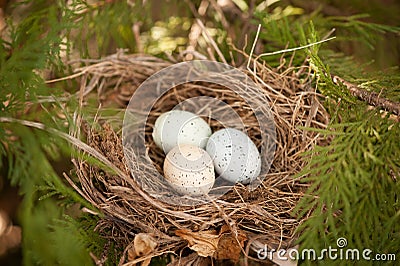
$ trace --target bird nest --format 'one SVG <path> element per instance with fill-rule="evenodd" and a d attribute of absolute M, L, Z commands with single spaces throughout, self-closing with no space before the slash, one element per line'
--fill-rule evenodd
<path fill-rule="evenodd" d="M 81 118 L 83 131 L 92 154 L 104 163 L 105 167 L 94 164 L 82 158 L 74 160 L 77 178 L 72 184 L 79 193 L 102 213 L 97 229 L 101 235 L 113 241 L 120 251 L 120 264 L 133 265 L 137 263 L 148 264 L 151 258 L 165 254 L 173 254 L 169 258 L 171 264 L 200 263 L 211 259 L 220 260 L 259 260 L 256 252 L 265 247 L 276 249 L 294 247 L 299 232 L 295 229 L 308 217 L 296 217 L 293 211 L 308 186 L 298 178 L 294 178 L 306 164 L 302 154 L 325 141 L 317 132 L 305 130 L 306 127 L 325 128 L 328 122 L 328 115 L 320 102 L 321 98 L 313 87 L 310 66 L 295 67 L 286 64 L 274 69 L 251 59 L 251 70 L 241 67 L 237 67 L 257 83 L 273 115 L 276 131 L 276 147 L 270 168 L 257 188 L 252 190 L 241 184 L 237 184 L 221 197 L 193 206 L 170 204 L 155 197 L 135 181 L 135 176 L 146 175 L 146 165 L 130 168 L 125 156 L 122 141 L 122 123 L 115 123 L 116 117 L 95 116 L 95 124 Z M 81 61 L 74 77 L 80 77 L 81 88 L 79 93 L 82 107 L 97 92 L 96 99 L 100 108 L 118 105 L 123 111 L 138 87 L 150 76 L 173 63 L 149 56 L 119 53 L 100 60 Z M 234 109 L 243 122 L 248 136 L 254 141 L 258 148 L 262 145 L 260 128 L 252 110 L 240 96 L 223 86 L 201 82 L 193 82 L 176 86 L 161 97 L 152 108 L 147 120 L 145 134 L 146 152 L 156 170 L 162 175 L 162 166 L 165 156 L 152 140 L 151 133 L 155 119 L 162 113 L 168 111 L 181 102 L 194 97 L 205 96 L 222 100 Z M 212 118 L 209 122 L 213 130 L 221 128 L 222 124 Z M 103 261 L 107 258 L 97 258 Z"/>

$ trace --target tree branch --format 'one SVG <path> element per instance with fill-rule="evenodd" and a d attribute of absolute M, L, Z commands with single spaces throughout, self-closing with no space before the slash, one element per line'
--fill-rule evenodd
<path fill-rule="evenodd" d="M 380 108 L 388 112 L 390 112 L 400 117 L 400 103 L 392 101 L 388 99 L 380 97 L 378 93 L 374 92 L 369 92 L 360 88 L 356 85 L 349 82 L 335 75 L 331 75 L 333 82 L 338 85 L 343 84 L 350 92 L 354 96 L 366 102 L 370 105 Z"/>

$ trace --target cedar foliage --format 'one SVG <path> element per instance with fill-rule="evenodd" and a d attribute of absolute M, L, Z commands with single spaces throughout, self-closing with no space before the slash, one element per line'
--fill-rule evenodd
<path fill-rule="evenodd" d="M 399 102 L 400 76 L 398 68 L 377 72 L 367 71 L 352 58 L 336 51 L 335 46 L 351 40 L 372 49 L 378 39 L 388 32 L 399 34 L 399 28 L 362 21 L 363 16 L 339 17 L 327 17 L 318 12 L 302 15 L 302 10 L 291 6 L 280 7 L 278 3 L 249 14 L 254 25 L 262 24 L 260 39 L 264 53 L 317 41 L 328 35 L 334 26 L 339 33 L 335 41 L 298 52 L 294 55 L 292 64 L 299 67 L 306 59 L 313 66 L 316 86 L 326 98 L 325 105 L 332 117 L 330 127 L 320 133 L 332 140 L 328 146 L 318 146 L 305 157 L 309 164 L 297 178 L 311 184 L 294 215 L 300 217 L 309 211 L 314 214 L 299 228 L 301 248 L 312 248 L 319 250 L 335 244 L 338 237 L 347 237 L 349 248 L 369 248 L 378 253 L 396 253 L 399 258 L 400 235 L 399 179 L 400 171 L 400 124 L 388 114 L 382 114 L 378 108 L 367 110 L 367 105 L 350 94 L 346 87 L 332 83 L 331 74 L 336 74 L 368 90 L 377 92 L 390 99 Z M 45 73 L 62 76 L 70 72 L 60 54 L 65 51 L 68 57 L 72 55 L 72 47 L 82 57 L 102 57 L 118 48 L 126 48 L 135 53 L 138 48 L 132 28 L 135 23 L 141 23 L 145 51 L 156 51 L 159 57 L 179 51 L 180 46 L 187 43 L 188 27 L 176 28 L 177 23 L 193 22 L 192 14 L 185 11 L 175 21 L 163 17 L 155 24 L 149 13 L 159 4 L 161 10 L 168 10 L 169 3 L 155 4 L 151 1 L 143 6 L 141 1 L 99 1 L 95 6 L 79 0 L 71 1 L 68 7 L 64 1 L 23 1 L 31 7 L 16 25 L 9 19 L 9 38 L 0 39 L 0 117 L 42 122 L 47 127 L 66 132 L 74 127 L 73 114 L 77 100 L 66 82 L 52 86 L 45 83 Z M 89 252 L 101 258 L 106 241 L 94 230 L 98 219 L 93 215 L 65 215 L 76 204 L 92 209 L 78 194 L 63 181 L 52 166 L 52 162 L 71 155 L 80 156 L 72 147 L 58 136 L 43 130 L 33 129 L 3 118 L 0 122 L 0 168 L 8 169 L 8 177 L 24 196 L 20 214 L 20 222 L 24 230 L 23 239 L 24 264 L 65 265 L 93 264 Z M 225 30 L 217 13 L 207 14 L 213 26 L 223 37 L 219 42 L 225 55 L 229 55 Z M 262 58 L 270 66 L 279 66 L 281 55 Z M 107 264 L 116 264 L 118 255 L 109 254 Z M 154 24 L 164 33 L 155 38 Z M 89 121 L 93 111 L 89 108 L 85 113 Z M 282 56 L 289 62 L 293 54 L 287 53 Z M 186 3 L 179 3 L 177 10 L 184 7 Z M 171 44 L 172 36 L 180 41 Z M 107 251 L 122 252 L 116 247 Z M 243 14 L 251 11 L 242 7 Z M 97 47 L 90 46 L 94 39 Z M 197 6 L 201 1 L 192 1 Z"/>
<path fill-rule="evenodd" d="M 311 184 L 306 194 L 297 206 L 296 214 L 300 217 L 311 211 L 312 215 L 299 228 L 301 235 L 298 241 L 301 248 L 319 251 L 330 246 L 336 249 L 336 240 L 344 236 L 348 242 L 346 248 L 356 248 L 361 251 L 369 247 L 375 253 L 395 254 L 398 259 L 400 249 L 399 227 L 400 223 L 399 201 L 400 185 L 398 181 L 400 170 L 400 135 L 398 119 L 377 109 L 367 110 L 367 104 L 355 98 L 345 86 L 334 84 L 330 74 L 339 75 L 355 82 L 368 91 L 381 92 L 384 87 L 384 96 L 398 102 L 399 78 L 398 69 L 375 73 L 360 72 L 361 67 L 351 59 L 328 49 L 315 46 L 303 54 L 299 60 L 307 58 L 314 69 L 316 85 L 321 93 L 326 96 L 325 105 L 332 117 L 329 129 L 317 131 L 332 141 L 327 146 L 316 146 L 313 151 L 305 155 L 309 163 L 298 176 L 303 182 Z M 356 17 L 344 18 L 332 18 L 314 17 L 313 22 L 307 29 L 304 24 L 306 20 L 293 19 L 289 24 L 287 19 L 265 23 L 264 27 L 268 30 L 268 40 L 283 40 L 282 46 L 285 42 L 294 42 L 288 36 L 297 29 L 298 39 L 304 43 L 318 41 L 320 36 L 326 34 L 331 26 L 344 27 L 362 43 L 373 47 L 375 34 L 383 32 L 399 32 L 398 28 L 357 21 Z M 340 264 L 344 261 L 332 261 L 325 257 L 324 263 Z M 335 41 L 341 41 L 340 37 Z M 303 261 L 307 264 L 311 261 Z"/>
<path fill-rule="evenodd" d="M 73 265 L 88 264 L 93 263 L 86 249 L 87 244 L 80 238 L 81 225 L 70 223 L 67 228 L 62 222 L 64 213 L 72 203 L 79 203 L 84 202 L 75 191 L 64 183 L 51 164 L 61 159 L 72 152 L 67 143 L 54 134 L 49 134 L 42 130 L 32 129 L 22 125 L 15 120 L 10 122 L 8 118 L 42 122 L 46 127 L 68 132 L 68 127 L 64 126 L 64 120 L 59 118 L 58 114 L 70 115 L 67 110 L 57 99 L 63 95 L 64 91 L 60 88 L 52 88 L 45 84 L 43 73 L 48 70 L 60 73 L 65 69 L 60 56 L 60 46 L 63 42 L 62 32 L 68 31 L 72 26 L 71 21 L 75 20 L 75 15 L 67 9 L 62 1 L 41 1 L 32 1 L 29 13 L 24 15 L 19 23 L 15 25 L 9 20 L 9 37 L 0 40 L 0 82 L 1 86 L 0 99 L 1 120 L 0 125 L 0 168 L 8 170 L 8 174 L 11 184 L 18 186 L 23 198 L 19 215 L 20 223 L 23 229 L 23 264 L 28 265 L 45 265 L 68 264 Z"/>

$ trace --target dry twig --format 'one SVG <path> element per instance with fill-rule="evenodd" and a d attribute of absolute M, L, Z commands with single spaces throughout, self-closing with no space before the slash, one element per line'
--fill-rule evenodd
<path fill-rule="evenodd" d="M 386 111 L 394 114 L 400 117 L 400 103 L 389 100 L 385 98 L 380 97 L 380 94 L 373 92 L 369 92 L 365 90 L 360 88 L 356 85 L 345 80 L 337 76 L 332 75 L 332 80 L 335 84 L 340 85 L 344 85 L 350 92 L 354 96 L 358 98 L 363 101 L 367 102 L 369 105 L 381 108 Z"/>

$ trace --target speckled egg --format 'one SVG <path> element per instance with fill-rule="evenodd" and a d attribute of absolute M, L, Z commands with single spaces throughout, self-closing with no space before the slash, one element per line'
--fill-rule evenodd
<path fill-rule="evenodd" d="M 167 154 L 171 149 L 178 145 L 185 144 L 194 145 L 204 149 L 211 133 L 211 128 L 202 118 L 193 113 L 179 110 L 173 110 L 163 114 L 157 118 L 152 135 L 155 143 L 159 147 Z"/>
<path fill-rule="evenodd" d="M 168 153 L 164 162 L 164 174 L 165 178 L 178 193 L 195 196 L 206 194 L 210 191 L 215 181 L 215 177 L 214 166 L 211 158 L 206 151 L 196 146 L 184 144 L 175 147 L 170 151 Z"/>
<path fill-rule="evenodd" d="M 256 146 L 246 134 L 236 129 L 230 128 L 225 128 L 218 131 L 211 135 L 206 146 L 206 150 L 210 155 L 214 163 L 215 171 L 223 178 L 234 183 L 239 182 L 245 184 L 252 182 L 260 173 L 261 169 L 261 159 L 260 154 Z"/>

